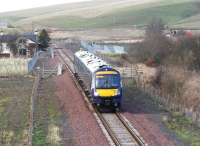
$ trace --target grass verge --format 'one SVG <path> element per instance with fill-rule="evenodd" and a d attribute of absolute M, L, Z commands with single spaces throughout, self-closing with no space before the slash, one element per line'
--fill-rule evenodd
<path fill-rule="evenodd" d="M 181 140 L 189 146 L 200 146 L 200 131 L 195 124 L 193 124 L 191 119 L 187 118 L 183 115 L 179 113 L 172 113 L 170 118 L 165 122 L 166 126 L 178 136 Z"/>
<path fill-rule="evenodd" d="M 60 146 L 62 142 L 63 143 L 69 143 L 69 139 L 67 142 L 65 141 L 63 135 L 65 122 L 64 124 L 65 119 L 66 118 L 64 114 L 61 110 L 59 106 L 59 104 L 55 94 L 55 88 L 52 79 L 43 79 L 42 82 L 40 91 L 38 96 L 35 100 L 34 122 L 33 137 L 33 145 L 36 146 Z M 71 141 L 69 145 L 73 145 Z"/>

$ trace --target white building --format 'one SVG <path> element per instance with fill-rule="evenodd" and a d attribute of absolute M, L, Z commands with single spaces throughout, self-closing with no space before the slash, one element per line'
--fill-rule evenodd
<path fill-rule="evenodd" d="M 2 43 L 2 46 L 1 51 L 2 49 L 1 53 L 6 54 L 10 54 L 10 52 L 11 52 L 9 47 L 8 47 L 7 43 Z"/>
<path fill-rule="evenodd" d="M 7 43 L 1 43 L 0 48 L 0 56 L 4 55 L 12 57 L 10 56 L 13 56 L 10 48 Z"/>

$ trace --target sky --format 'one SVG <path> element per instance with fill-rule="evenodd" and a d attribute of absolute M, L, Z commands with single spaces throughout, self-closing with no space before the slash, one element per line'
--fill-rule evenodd
<path fill-rule="evenodd" d="M 90 1 L 88 0 L 0 0 L 1 1 L 0 6 L 0 12 L 4 12 L 18 10 L 31 8 L 45 6 L 53 5 L 57 4 L 68 3 L 79 2 L 86 1 Z"/>

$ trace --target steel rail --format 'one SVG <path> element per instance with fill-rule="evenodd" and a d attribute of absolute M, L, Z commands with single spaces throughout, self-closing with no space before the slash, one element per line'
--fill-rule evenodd
<path fill-rule="evenodd" d="M 117 112 L 115 113 L 119 119 L 123 124 L 132 136 L 133 138 L 134 136 L 134 138 L 137 142 L 139 145 L 140 146 L 146 146 L 145 142 L 141 139 L 139 135 L 131 128 L 133 127 L 130 127 L 130 126 L 126 121 L 121 114 L 122 113 Z"/>
<path fill-rule="evenodd" d="M 98 112 L 98 111 L 95 107 L 95 112 L 96 112 L 101 121 L 108 133 L 111 138 L 115 144 L 117 146 L 122 146 L 119 140 L 116 136 L 112 129 L 106 120 L 100 112 Z"/>

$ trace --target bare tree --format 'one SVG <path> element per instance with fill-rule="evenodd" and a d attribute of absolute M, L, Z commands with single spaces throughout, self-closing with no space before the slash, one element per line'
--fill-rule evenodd
<path fill-rule="evenodd" d="M 154 18 L 147 26 L 146 30 L 145 34 L 146 32 L 146 39 L 152 39 L 160 37 L 163 35 L 163 30 L 164 32 L 165 26 L 163 20 L 159 18 Z"/>
<path fill-rule="evenodd" d="M 143 43 L 143 48 L 141 54 L 143 51 L 143 55 L 142 56 L 146 57 L 142 59 L 146 60 L 144 61 L 152 60 L 158 64 L 159 64 L 163 63 L 164 59 L 168 56 L 172 47 L 172 45 L 169 40 L 165 37 L 164 33 L 164 29 L 165 27 L 164 23 L 161 19 L 155 18 L 147 25 L 146 32 L 145 40 Z"/>

